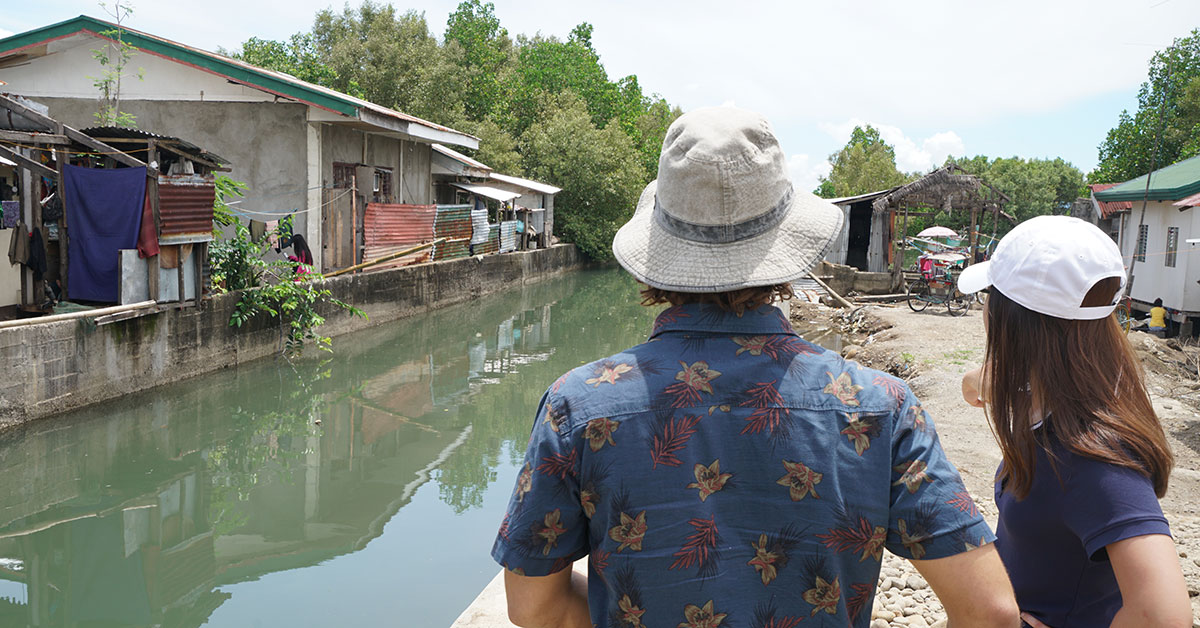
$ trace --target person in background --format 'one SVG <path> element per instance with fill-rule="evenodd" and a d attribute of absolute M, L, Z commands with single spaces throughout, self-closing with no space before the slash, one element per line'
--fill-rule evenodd
<path fill-rule="evenodd" d="M 952 626 L 1017 627 L 1018 611 L 989 529 L 941 447 L 932 421 L 908 386 L 894 377 L 859 366 L 801 339 L 772 300 L 791 295 L 790 282 L 806 275 L 842 232 L 842 210 L 791 184 L 786 157 L 765 119 L 745 110 L 722 107 L 694 110 L 678 118 L 666 132 L 657 180 L 644 189 L 634 215 L 613 238 L 616 260 L 642 284 L 643 305 L 671 305 L 658 316 L 648 342 L 570 371 L 549 387 L 537 411 L 524 462 L 491 554 L 504 569 L 509 618 L 520 627 L 704 627 L 821 625 L 868 628 L 884 549 L 911 560 L 938 595 Z M 588 574 L 573 574 L 573 562 L 588 555 Z"/>
<path fill-rule="evenodd" d="M 1166 321 L 1167 311 L 1163 306 L 1163 302 L 1161 298 L 1156 298 L 1150 312 L 1149 331 L 1161 338 L 1166 336 Z"/>
<path fill-rule="evenodd" d="M 986 409 L 1004 459 L 996 474 L 995 495 L 999 516 L 996 544 L 1010 576 L 1026 626 L 1060 628 L 1114 626 L 1191 627 L 1191 605 L 1169 527 L 1158 501 L 1166 492 L 1174 458 L 1146 391 L 1141 367 L 1112 314 L 1124 288 L 1125 272 L 1120 252 L 1113 240 L 1088 222 L 1065 216 L 1042 216 L 1021 223 L 1002 239 L 990 261 L 970 267 L 959 277 L 959 290 L 968 294 L 989 288 L 985 309 L 986 348 L 983 366 L 963 376 L 963 396 L 969 404 Z"/>
<path fill-rule="evenodd" d="M 297 274 L 308 274 L 313 263 L 313 257 L 305 239 L 302 235 L 294 234 L 291 238 L 291 243 L 294 253 L 288 256 L 288 260 L 297 263 L 296 270 Z"/>

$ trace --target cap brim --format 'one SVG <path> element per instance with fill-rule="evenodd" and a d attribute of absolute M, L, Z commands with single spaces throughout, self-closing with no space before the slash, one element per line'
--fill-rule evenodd
<path fill-rule="evenodd" d="M 963 271 L 958 279 L 957 286 L 960 293 L 967 294 L 973 294 L 989 287 L 991 284 L 988 274 L 988 269 L 991 261 L 985 261 L 970 266 Z"/>
<path fill-rule="evenodd" d="M 719 292 L 791 282 L 803 276 L 825 257 L 842 227 L 844 216 L 840 208 L 808 192 L 795 189 L 791 207 L 778 227 L 757 236 L 731 243 L 713 244 L 683 239 L 668 232 L 653 216 L 657 185 L 655 180 L 644 189 L 634 215 L 615 235 L 612 247 L 617 261 L 639 281 L 660 289 L 683 292 Z"/>

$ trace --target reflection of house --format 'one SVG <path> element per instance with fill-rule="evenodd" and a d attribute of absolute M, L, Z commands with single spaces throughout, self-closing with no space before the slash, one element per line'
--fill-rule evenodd
<path fill-rule="evenodd" d="M 270 220 L 295 212 L 296 230 L 307 237 L 318 267 L 332 268 L 322 262 L 327 254 L 339 260 L 351 259 L 361 240 L 363 206 L 355 197 L 383 203 L 432 204 L 431 143 L 436 142 L 476 148 L 479 142 L 472 136 L 277 72 L 270 71 L 146 33 L 123 28 L 122 39 L 138 52 L 130 63 L 144 70 L 144 80 L 123 82 L 120 109 L 136 116 L 139 125 L 164 134 L 188 138 L 225 156 L 234 164 L 232 178 L 249 183 L 249 192 L 240 210 L 248 217 Z M 91 51 L 106 44 L 101 33 L 117 29 L 115 24 L 82 16 L 0 40 L 0 77 L 11 91 L 45 102 L 54 117 L 74 126 L 89 126 L 98 103 L 92 77 L 101 71 Z"/>
<path fill-rule="evenodd" d="M 1182 332 L 1189 333 L 1200 313 L 1200 256 L 1196 244 L 1187 244 L 1188 240 L 1200 237 L 1200 157 L 1193 157 L 1124 183 L 1093 192 L 1093 196 L 1098 203 L 1121 207 L 1112 223 L 1117 223 L 1117 241 L 1128 265 L 1133 266 L 1131 295 L 1137 307 L 1146 311 L 1156 298 L 1162 298 L 1164 306 L 1172 311 L 1172 320 L 1187 327 Z"/>

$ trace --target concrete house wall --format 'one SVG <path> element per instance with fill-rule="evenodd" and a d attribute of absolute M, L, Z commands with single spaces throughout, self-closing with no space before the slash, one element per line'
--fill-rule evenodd
<path fill-rule="evenodd" d="M 1171 201 L 1148 201 L 1144 220 L 1147 230 L 1146 257 L 1134 264 L 1134 281 L 1131 296 L 1136 301 L 1151 303 L 1157 298 L 1162 298 L 1166 307 L 1186 312 L 1200 313 L 1200 286 L 1195 283 L 1200 277 L 1200 253 L 1195 246 L 1184 243 L 1187 239 L 1200 237 L 1200 212 L 1194 207 L 1181 212 Z M 1134 209 L 1124 217 L 1120 242 L 1122 253 L 1128 266 L 1136 252 L 1142 203 L 1135 203 Z M 1168 227 L 1179 227 L 1178 247 L 1174 267 L 1166 267 L 1167 233 Z"/>

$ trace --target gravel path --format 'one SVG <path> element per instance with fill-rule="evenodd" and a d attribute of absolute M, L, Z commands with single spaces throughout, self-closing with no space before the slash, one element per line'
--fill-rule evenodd
<path fill-rule="evenodd" d="M 960 396 L 961 375 L 980 364 L 985 344 L 981 310 L 972 309 L 963 317 L 951 317 L 943 311 L 915 313 L 902 304 L 895 306 L 868 306 L 863 315 L 842 321 L 858 344 L 843 348 L 843 353 L 867 366 L 904 375 L 932 417 L 948 456 L 956 465 L 982 513 L 994 527 L 997 520 L 991 479 L 1001 458 L 983 411 L 967 405 Z M 1148 379 L 1152 399 L 1167 432 L 1177 460 L 1169 491 L 1162 504 L 1176 539 L 1181 563 L 1192 599 L 1195 627 L 1200 628 L 1200 490 L 1200 410 L 1171 395 L 1194 382 L 1178 382 L 1154 373 Z M 907 561 L 886 553 L 870 628 L 945 626 L 945 614 L 940 602 Z M 806 327 L 837 325 L 839 312 L 823 306 L 793 305 L 792 318 Z M 1137 346 L 1142 340 L 1137 332 L 1131 338 Z"/>

